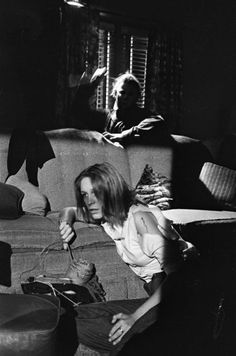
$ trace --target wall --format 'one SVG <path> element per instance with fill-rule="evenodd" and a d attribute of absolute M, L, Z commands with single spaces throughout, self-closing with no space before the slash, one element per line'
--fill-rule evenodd
<path fill-rule="evenodd" d="M 27 126 L 45 128 L 50 127 L 53 121 L 56 86 L 59 32 L 59 16 L 57 0 L 23 0 L 19 1 L 15 0 L 10 0 L 0 3 L 0 127 L 8 127 Z"/>
<path fill-rule="evenodd" d="M 236 132 L 236 65 L 236 7 L 234 1 L 219 1 L 213 2 L 199 1 L 198 5 L 189 7 L 185 12 L 184 41 L 184 107 L 182 127 L 185 134 L 197 137 L 218 136 L 232 131 Z"/>
<path fill-rule="evenodd" d="M 98 4 L 111 11 L 119 11 L 124 14 L 151 19 L 158 23 L 182 29 L 184 49 L 183 58 L 183 86 L 184 90 L 183 105 L 183 116 L 180 129 L 180 133 L 198 138 L 213 137 L 230 132 L 236 132 L 236 64 L 236 0 L 181 0 L 149 1 L 145 3 L 130 1 L 121 0 L 111 5 L 109 0 L 96 0 Z"/>
<path fill-rule="evenodd" d="M 121 0 L 111 5 L 110 11 L 120 11 L 124 14 L 153 19 L 154 21 L 182 29 L 184 46 L 183 61 L 183 86 L 184 90 L 183 105 L 183 117 L 179 132 L 197 138 L 213 137 L 230 132 L 236 132 L 236 51 L 236 2 L 232 0 L 225 1 L 221 0 L 166 0 L 161 2 L 152 0 L 147 2 L 148 6 L 144 6 L 144 3 L 131 1 L 127 4 L 126 0 Z M 109 0 L 98 0 L 99 5 L 109 8 Z"/>

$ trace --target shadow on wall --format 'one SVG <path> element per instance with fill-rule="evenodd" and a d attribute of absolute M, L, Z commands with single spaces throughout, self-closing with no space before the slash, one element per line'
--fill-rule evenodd
<path fill-rule="evenodd" d="M 30 127 L 46 129 L 52 127 L 54 122 L 55 91 L 57 78 L 58 52 L 60 22 L 60 18 L 58 8 L 58 0 L 46 1 L 29 1 L 23 0 L 19 2 L 15 0 L 0 3 L 0 75 L 1 79 L 0 88 L 0 127 L 12 128 L 19 127 Z"/>

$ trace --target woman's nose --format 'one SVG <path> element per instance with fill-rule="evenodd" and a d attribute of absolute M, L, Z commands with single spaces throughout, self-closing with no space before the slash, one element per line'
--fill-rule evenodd
<path fill-rule="evenodd" d="M 88 195 L 88 199 L 87 202 L 88 200 L 88 205 L 90 205 L 94 203 L 95 201 L 95 196 L 94 195 L 90 195 L 89 197 Z"/>

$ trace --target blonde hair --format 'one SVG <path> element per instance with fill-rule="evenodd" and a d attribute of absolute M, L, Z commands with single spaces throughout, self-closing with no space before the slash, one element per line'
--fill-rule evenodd
<path fill-rule="evenodd" d="M 126 84 L 133 85 L 135 88 L 137 92 L 137 97 L 138 99 L 141 95 L 141 86 L 137 78 L 132 74 L 128 71 L 123 74 L 120 75 L 114 80 L 112 89 L 111 94 L 112 97 L 115 98 L 117 94 L 117 90 L 121 85 Z"/>
<path fill-rule="evenodd" d="M 91 221 L 91 218 L 84 202 L 81 192 L 81 182 L 84 177 L 90 178 L 93 187 L 95 196 L 98 199 L 102 206 L 103 219 L 112 225 L 122 225 L 127 218 L 129 209 L 132 204 L 137 202 L 134 190 L 130 188 L 118 171 L 109 163 L 102 163 L 93 165 L 82 171 L 76 179 L 74 184 L 77 203 L 78 208 L 87 222 Z"/>

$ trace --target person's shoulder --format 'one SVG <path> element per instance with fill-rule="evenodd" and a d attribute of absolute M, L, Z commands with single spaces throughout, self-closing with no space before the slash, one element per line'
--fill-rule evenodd
<path fill-rule="evenodd" d="M 137 107 L 136 110 L 137 110 L 137 114 L 145 120 L 142 121 L 149 121 L 147 120 L 154 122 L 160 122 L 164 123 L 165 121 L 164 117 L 160 114 L 162 113 L 154 112 L 153 112 L 145 108 Z"/>
<path fill-rule="evenodd" d="M 150 211 L 149 207 L 143 204 L 137 203 L 139 204 L 135 204 L 131 206 L 129 212 L 135 215 L 144 213 L 149 212 L 150 212 Z"/>
<path fill-rule="evenodd" d="M 159 113 L 156 113 L 146 110 L 146 117 L 154 120 L 161 121 L 165 121 L 164 117 Z"/>

